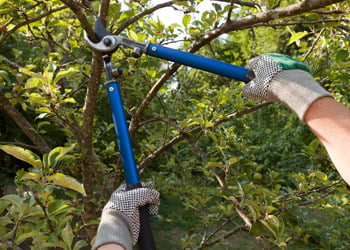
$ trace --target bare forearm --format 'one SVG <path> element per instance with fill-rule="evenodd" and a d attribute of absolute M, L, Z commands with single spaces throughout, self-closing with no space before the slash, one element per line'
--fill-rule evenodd
<path fill-rule="evenodd" d="M 346 182 L 350 185 L 350 110 L 332 98 L 325 97 L 317 100 L 310 106 L 305 115 L 305 122 L 312 130 L 325 146 L 336 168 Z"/>
<path fill-rule="evenodd" d="M 109 244 L 104 245 L 98 248 L 97 250 L 125 250 L 124 247 L 121 246 L 121 245 L 113 243 L 109 243 Z"/>

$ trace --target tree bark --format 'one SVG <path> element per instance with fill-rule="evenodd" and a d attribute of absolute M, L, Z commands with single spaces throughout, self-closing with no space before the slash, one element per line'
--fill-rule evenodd
<path fill-rule="evenodd" d="M 13 106 L 5 96 L 1 93 L 0 94 L 0 109 L 5 111 L 9 116 L 12 120 L 13 119 L 16 123 L 22 130 L 30 140 L 36 147 L 37 151 L 38 151 L 42 154 L 48 153 L 51 149 L 50 148 L 39 134 L 28 121 L 17 108 Z"/>

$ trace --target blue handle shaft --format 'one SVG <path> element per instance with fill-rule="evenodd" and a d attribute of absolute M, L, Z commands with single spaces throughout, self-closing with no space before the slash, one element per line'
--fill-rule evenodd
<path fill-rule="evenodd" d="M 148 47 L 146 53 L 151 56 L 167 60 L 188 66 L 227 77 L 243 82 L 247 81 L 248 69 L 246 68 L 234 65 L 216 60 L 193 54 L 155 44 L 151 43 Z"/>
<path fill-rule="evenodd" d="M 127 184 L 130 185 L 139 183 L 140 181 L 135 160 L 130 137 L 127 125 L 123 108 L 122 100 L 119 86 L 117 82 L 107 84 L 107 89 L 114 125 L 121 157 L 124 169 L 124 172 Z"/>

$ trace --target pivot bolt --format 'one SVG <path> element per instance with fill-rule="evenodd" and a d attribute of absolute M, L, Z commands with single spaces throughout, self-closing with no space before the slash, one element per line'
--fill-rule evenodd
<path fill-rule="evenodd" d="M 105 38 L 103 42 L 105 46 L 106 45 L 108 48 L 112 43 L 112 42 L 110 38 Z"/>
<path fill-rule="evenodd" d="M 142 54 L 142 50 L 139 48 L 134 48 L 133 53 L 132 54 L 134 58 L 139 58 Z"/>
<path fill-rule="evenodd" d="M 112 70 L 112 74 L 114 77 L 118 77 L 122 75 L 123 74 L 123 70 L 119 68 L 116 68 Z"/>

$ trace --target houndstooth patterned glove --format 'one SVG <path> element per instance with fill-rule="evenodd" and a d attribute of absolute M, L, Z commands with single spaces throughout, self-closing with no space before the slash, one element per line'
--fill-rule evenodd
<path fill-rule="evenodd" d="M 139 207 L 149 204 L 149 215 L 155 215 L 158 213 L 159 199 L 159 192 L 154 189 L 152 183 L 142 183 L 142 188 L 138 188 L 126 191 L 126 186 L 125 184 L 121 186 L 116 190 L 112 194 L 107 204 L 105 205 L 104 210 L 113 209 L 121 213 L 127 217 L 131 226 L 132 230 L 132 238 L 133 244 L 137 244 L 140 228 Z"/>
<path fill-rule="evenodd" d="M 304 115 L 310 105 L 319 98 L 325 96 L 331 96 L 331 94 L 321 87 L 313 78 L 310 74 L 308 67 L 304 64 L 288 56 L 279 54 L 264 54 L 250 60 L 247 67 L 255 73 L 255 79 L 246 84 L 243 89 L 243 94 L 245 97 L 264 101 L 273 102 L 280 101 L 294 111 L 302 122 L 303 121 Z"/>

